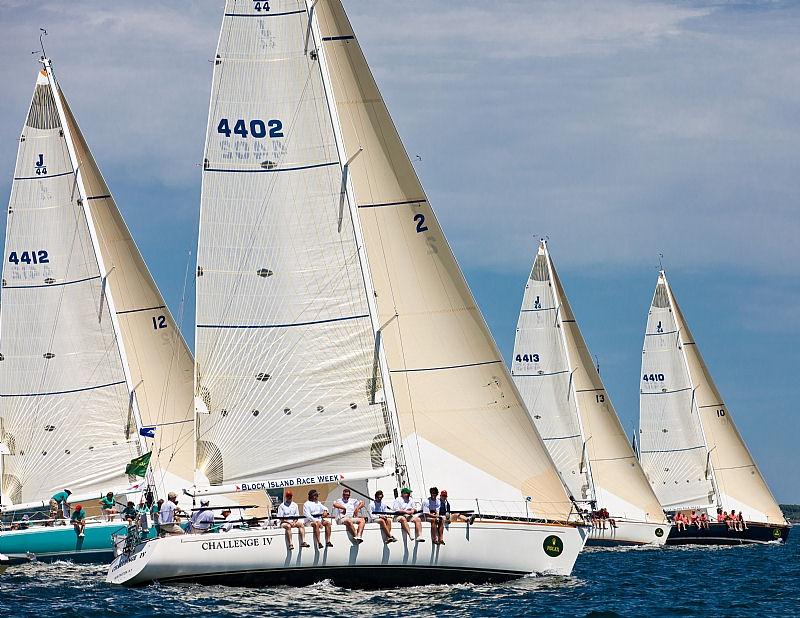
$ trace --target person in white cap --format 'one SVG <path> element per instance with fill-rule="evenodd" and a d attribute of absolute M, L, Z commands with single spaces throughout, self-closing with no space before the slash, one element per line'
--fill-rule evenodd
<path fill-rule="evenodd" d="M 191 532 L 195 534 L 203 534 L 208 532 L 214 523 L 214 513 L 208 508 L 209 504 L 209 500 L 201 500 L 201 508 L 195 511 L 191 517 Z"/>
<path fill-rule="evenodd" d="M 180 535 L 185 533 L 176 522 L 175 516 L 184 512 L 177 506 L 177 494 L 169 491 L 168 498 L 163 504 L 159 512 L 159 529 L 161 534 Z"/>

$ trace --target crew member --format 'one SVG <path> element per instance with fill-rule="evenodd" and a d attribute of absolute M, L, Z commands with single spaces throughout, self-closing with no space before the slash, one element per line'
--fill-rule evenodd
<path fill-rule="evenodd" d="M 86 513 L 81 504 L 77 504 L 74 511 L 71 516 L 71 522 L 78 537 L 83 537 L 85 536 L 84 532 L 86 523 Z"/>
<path fill-rule="evenodd" d="M 114 515 L 118 513 L 116 509 L 116 501 L 113 492 L 108 492 L 105 496 L 100 499 L 101 512 L 106 521 L 113 521 Z"/>
<path fill-rule="evenodd" d="M 400 523 L 403 530 L 410 537 L 409 521 L 415 524 L 415 542 L 424 542 L 424 538 L 421 537 L 422 529 L 421 520 L 417 513 L 421 510 L 419 504 L 411 499 L 412 490 L 404 486 L 401 490 L 401 496 L 395 499 L 392 506 L 396 516 L 396 520 Z"/>
<path fill-rule="evenodd" d="M 444 544 L 443 538 L 444 526 L 444 518 L 439 515 L 441 504 L 439 497 L 439 491 L 437 487 L 431 487 L 429 490 L 429 498 L 424 501 L 422 508 L 424 517 L 430 522 L 431 528 L 431 540 L 434 545 Z"/>
<path fill-rule="evenodd" d="M 50 518 L 57 519 L 66 519 L 70 517 L 68 501 L 69 497 L 72 493 L 70 489 L 65 489 L 52 496 L 49 502 L 50 510 Z"/>
<path fill-rule="evenodd" d="M 177 494 L 169 491 L 168 498 L 163 504 L 159 512 L 159 529 L 161 534 L 180 535 L 184 533 L 180 526 L 176 523 L 176 515 L 183 512 L 178 506 Z"/>
<path fill-rule="evenodd" d="M 293 550 L 294 546 L 291 539 L 291 532 L 292 528 L 297 528 L 301 547 L 306 548 L 311 547 L 305 540 L 305 526 L 300 517 L 298 505 L 293 502 L 293 492 L 287 489 L 284 493 L 284 501 L 277 507 L 277 516 L 280 522 L 281 527 L 285 530 L 286 542 L 289 550 Z"/>
<path fill-rule="evenodd" d="M 139 515 L 134 502 L 129 500 L 126 506 L 123 510 L 121 514 L 124 521 L 131 525 L 136 523 L 139 517 Z"/>
<path fill-rule="evenodd" d="M 385 539 L 383 543 L 388 544 L 398 540 L 391 534 L 392 526 L 392 521 L 388 506 L 383 502 L 384 494 L 381 490 L 375 492 L 374 501 L 370 502 L 369 511 L 370 521 L 377 521 L 380 526 Z"/>
<path fill-rule="evenodd" d="M 364 517 L 357 515 L 365 505 L 363 501 L 352 497 L 350 488 L 344 488 L 342 492 L 342 498 L 333 503 L 333 507 L 339 510 L 339 515 L 336 523 L 344 524 L 357 544 L 364 542 L 362 536 L 366 521 Z"/>
<path fill-rule="evenodd" d="M 197 534 L 204 534 L 209 531 L 214 522 L 214 516 L 213 511 L 209 509 L 209 500 L 200 500 L 201 508 L 193 513 L 190 520 L 191 526 L 191 532 Z"/>
<path fill-rule="evenodd" d="M 328 512 L 324 505 L 319 502 L 319 492 L 313 489 L 308 492 L 308 500 L 304 505 L 303 512 L 306 525 L 311 525 L 313 530 L 314 536 L 318 549 L 323 548 L 320 538 L 320 528 L 324 527 L 325 531 L 326 547 L 333 547 L 331 540 L 331 522 L 327 519 Z"/>

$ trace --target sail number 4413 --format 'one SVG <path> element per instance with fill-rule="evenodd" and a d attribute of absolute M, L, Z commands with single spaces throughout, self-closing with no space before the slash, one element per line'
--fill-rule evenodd
<path fill-rule="evenodd" d="M 250 120 L 249 123 L 242 119 L 231 121 L 226 118 L 222 118 L 219 123 L 217 128 L 217 132 L 228 137 L 232 135 L 238 135 L 244 138 L 250 137 L 257 138 L 284 138 L 282 121 L 275 119 L 266 121 L 258 119 Z"/>

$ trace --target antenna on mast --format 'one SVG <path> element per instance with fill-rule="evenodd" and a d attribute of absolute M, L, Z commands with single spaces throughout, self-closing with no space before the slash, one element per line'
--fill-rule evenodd
<path fill-rule="evenodd" d="M 45 28 L 40 28 L 41 33 L 39 37 L 41 50 L 42 54 L 42 60 L 43 60 L 48 57 L 47 56 L 44 46 L 43 41 L 43 36 L 47 36 L 47 32 Z"/>
<path fill-rule="evenodd" d="M 659 271 L 662 272 L 664 271 L 663 263 L 663 259 L 664 257 L 663 253 L 658 253 L 659 259 Z"/>

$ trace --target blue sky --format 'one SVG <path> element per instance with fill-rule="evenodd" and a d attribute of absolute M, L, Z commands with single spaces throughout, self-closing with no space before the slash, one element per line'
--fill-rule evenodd
<path fill-rule="evenodd" d="M 414 164 L 504 355 L 510 357 L 519 303 L 538 237 L 545 235 L 582 329 L 625 426 L 632 432 L 638 413 L 638 383 L 643 331 L 661 252 L 677 297 L 737 423 L 779 500 L 800 502 L 800 465 L 795 387 L 800 333 L 797 317 L 800 286 L 795 266 L 800 258 L 800 71 L 800 5 L 792 2 L 671 2 L 608 0 L 602 2 L 509 0 L 448 2 L 344 0 L 350 16 L 409 152 L 422 158 Z M 180 314 L 184 272 L 196 244 L 201 160 L 214 52 L 223 2 L 128 0 L 102 3 L 85 0 L 32 4 L 19 0 L 0 0 L 0 83 L 0 195 L 7 199 L 19 135 L 35 81 L 39 26 L 49 29 L 46 45 L 71 106 L 140 247 L 175 315 Z M 192 298 L 184 308 L 184 330 L 192 342 Z"/>

